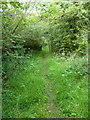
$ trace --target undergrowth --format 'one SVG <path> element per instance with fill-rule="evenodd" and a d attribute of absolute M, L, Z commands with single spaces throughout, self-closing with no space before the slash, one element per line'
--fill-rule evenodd
<path fill-rule="evenodd" d="M 87 60 L 86 56 L 84 57 L 66 57 L 68 58 L 57 56 L 59 55 L 54 55 L 56 56 L 50 56 L 47 58 L 48 74 L 48 78 L 51 82 L 53 85 L 52 90 L 53 88 L 53 92 L 55 92 L 57 105 L 59 110 L 64 114 L 65 118 L 87 118 L 88 116 L 88 84 L 87 67 Z"/>
<path fill-rule="evenodd" d="M 7 58 L 8 62 L 3 62 L 3 67 L 5 72 L 3 84 L 3 118 L 47 118 L 49 117 L 47 111 L 47 96 L 45 92 L 45 85 L 43 76 L 42 63 L 42 53 L 47 55 L 46 56 L 46 60 L 47 70 L 46 76 L 47 74 L 47 80 L 51 81 L 53 91 L 56 96 L 56 102 L 59 112 L 60 110 L 65 119 L 66 118 L 87 118 L 88 116 L 88 88 L 87 67 L 87 60 L 86 56 L 84 57 L 76 57 L 72 56 L 66 58 L 59 55 L 51 55 L 47 53 L 49 52 L 45 50 L 44 52 L 34 52 L 32 55 L 31 53 L 26 56 L 15 58 L 11 58 L 13 59 Z"/>
<path fill-rule="evenodd" d="M 17 59 L 13 59 L 13 61 L 12 63 L 9 59 L 8 61 L 7 70 L 6 68 L 7 72 L 6 74 L 8 79 L 7 80 L 5 79 L 3 83 L 3 118 L 38 118 L 47 116 L 46 113 L 46 108 L 45 110 L 46 103 L 45 105 L 46 101 L 47 98 L 44 91 L 44 83 L 41 71 L 42 71 L 42 67 L 41 62 L 42 64 L 42 59 L 39 54 L 33 53 L 33 55 L 30 54 L 22 58 Z M 5 62 L 3 66 L 5 67 Z M 18 63 L 19 61 L 19 65 Z"/>

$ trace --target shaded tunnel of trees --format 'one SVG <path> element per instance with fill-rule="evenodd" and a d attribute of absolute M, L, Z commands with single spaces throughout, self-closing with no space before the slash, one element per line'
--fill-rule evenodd
<path fill-rule="evenodd" d="M 40 101 L 46 100 L 45 95 L 43 98 L 44 92 L 44 88 L 42 87 L 43 82 L 40 81 L 42 77 L 41 74 L 42 69 L 40 64 L 41 60 L 41 54 L 44 56 L 43 48 L 47 47 L 49 49 L 48 54 L 52 55 L 49 59 L 47 56 L 47 64 L 48 72 L 45 79 L 50 79 L 51 81 L 56 80 L 54 88 L 54 92 L 57 88 L 56 94 L 57 102 L 61 106 L 63 114 L 66 114 L 66 116 L 73 117 L 75 116 L 80 117 L 87 116 L 87 113 L 85 111 L 87 106 L 86 99 L 88 99 L 84 97 L 84 93 L 86 95 L 86 88 L 87 83 L 84 82 L 88 73 L 86 69 L 87 67 L 86 62 L 83 58 L 87 58 L 89 38 L 88 38 L 90 22 L 90 1 L 83 2 L 67 1 L 63 1 L 58 0 L 58 2 L 54 0 L 50 1 L 43 1 L 31 0 L 28 2 L 2 2 L 1 4 L 2 8 L 0 10 L 2 13 L 2 41 L 1 39 L 2 45 L 2 68 L 3 90 L 3 94 L 4 108 L 5 112 L 3 112 L 3 116 L 10 117 L 15 116 L 13 115 L 20 116 L 17 113 L 18 105 L 21 111 L 21 117 L 30 115 L 31 118 L 33 116 L 37 118 L 40 117 L 44 117 L 44 115 L 40 115 L 43 113 L 39 113 L 38 107 L 32 107 L 32 103 L 38 106 Z M 17 105 L 17 103 L 10 98 L 17 97 L 18 92 L 25 92 L 23 84 L 24 78 L 27 85 L 26 89 L 30 89 L 33 94 L 27 94 L 27 102 L 23 95 L 20 101 L 18 97 L 14 99 L 21 103 Z M 66 100 L 63 105 L 63 101 L 70 98 L 71 101 L 77 102 L 78 100 L 77 106 L 74 107 L 76 111 L 72 112 L 70 107 L 71 107 L 73 102 L 70 102 L 71 106 L 68 107 L 68 103 Z M 27 113 L 28 109 L 30 104 L 30 110 L 31 114 Z M 82 104 L 80 103 L 79 94 L 81 95 Z M 9 104 L 8 99 L 11 100 L 11 109 Z M 72 90 L 69 97 L 68 96 L 66 90 L 67 88 L 68 94 Z M 70 85 L 68 88 L 69 78 L 71 81 Z M 32 77 L 30 82 L 27 76 Z M 13 111 L 10 114 L 8 111 L 8 109 Z M 15 95 L 11 93 L 16 90 Z M 61 87 L 62 91 L 59 91 L 59 87 Z M 16 104 L 16 109 L 12 108 Z M 81 94 L 79 93 L 81 88 L 82 89 Z M 75 94 L 72 91 L 77 90 Z M 37 81 L 39 81 L 40 86 L 39 86 Z M 55 58 L 51 57 L 55 55 Z M 23 74 L 20 77 L 19 74 Z M 72 87 L 72 86 L 78 84 L 76 86 Z M 79 116 L 78 114 L 79 110 L 80 112 Z M 68 60 L 70 62 L 70 66 L 69 64 Z M 77 89 L 75 87 L 79 86 Z M 79 96 L 74 96 L 76 94 Z M 44 103 L 41 102 L 40 105 Z M 26 78 L 23 76 L 26 75 Z M 28 85 L 32 85 L 29 87 Z M 38 96 L 39 94 L 40 92 L 40 96 Z M 38 77 L 34 76 L 37 75 Z M 62 81 L 67 80 L 64 82 Z M 22 111 L 27 110 L 24 112 Z M 36 82 L 36 84 L 33 83 Z M 58 85 L 61 84 L 61 86 Z M 38 95 L 35 94 L 38 93 Z M 20 84 L 19 82 L 20 79 Z M 36 86 L 33 85 L 38 85 Z M 43 111 L 43 107 L 42 110 Z"/>
<path fill-rule="evenodd" d="M 8 54 L 11 53 L 16 50 L 22 52 L 23 47 L 24 48 L 37 50 L 41 50 L 42 47 L 40 46 L 43 46 L 44 40 L 47 40 L 52 52 L 57 52 L 61 53 L 64 52 L 67 54 L 70 52 L 77 51 L 81 54 L 85 54 L 84 53 L 87 43 L 88 25 L 89 17 L 88 10 L 89 2 L 84 2 L 86 3 L 80 2 L 81 3 L 75 2 L 54 2 L 50 3 L 46 2 L 43 3 L 31 2 L 28 4 L 16 2 L 2 2 L 2 15 L 3 19 L 2 20 L 3 42 L 3 53 L 8 52 Z"/>

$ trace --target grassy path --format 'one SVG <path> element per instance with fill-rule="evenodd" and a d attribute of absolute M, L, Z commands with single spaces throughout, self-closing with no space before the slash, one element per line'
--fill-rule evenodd
<path fill-rule="evenodd" d="M 48 117 L 51 118 L 59 118 L 60 117 L 59 113 L 61 112 L 59 112 L 55 102 L 56 102 L 56 99 L 54 94 L 52 90 L 52 86 L 53 88 L 51 81 L 50 83 L 49 79 L 47 79 L 48 72 L 47 69 L 47 65 L 46 61 L 47 57 L 47 53 L 43 52 L 42 54 L 42 58 L 43 70 L 43 75 L 45 84 L 45 88 L 47 96 L 48 96 L 47 107 Z"/>
<path fill-rule="evenodd" d="M 79 58 L 70 58 L 66 59 L 57 55 L 49 55 L 48 51 L 42 51 L 41 53 L 37 52 L 34 53 L 30 55 L 32 57 L 29 57 L 29 55 L 24 57 L 20 59 L 20 61 L 13 60 L 9 62 L 8 63 L 9 68 L 4 68 L 7 70 L 7 74 L 8 80 L 4 82 L 3 83 L 3 118 L 59 118 L 87 118 L 88 114 L 88 88 L 87 69 L 87 65 L 85 57 Z"/>

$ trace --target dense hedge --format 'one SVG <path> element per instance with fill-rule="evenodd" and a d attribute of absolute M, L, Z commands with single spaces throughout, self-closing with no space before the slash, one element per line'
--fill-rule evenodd
<path fill-rule="evenodd" d="M 76 51 L 81 54 L 84 55 L 86 52 L 87 45 L 88 33 L 88 17 L 88 13 L 86 9 L 84 7 L 85 4 L 81 3 L 76 3 L 65 2 L 61 3 L 57 3 L 59 4 L 53 3 L 47 12 L 50 12 L 52 9 L 51 17 L 49 19 L 49 24 L 48 35 L 50 39 L 51 46 L 51 50 L 54 52 L 58 52 L 67 54 L 68 53 L 72 53 L 70 52 Z M 53 6 L 57 6 L 56 8 Z"/>
<path fill-rule="evenodd" d="M 89 18 L 88 11 L 87 7 L 88 8 L 90 4 L 90 2 L 85 2 L 87 3 L 81 2 L 48 2 L 50 3 L 44 2 L 46 3 L 40 3 L 36 6 L 34 2 L 34 7 L 36 13 L 30 12 L 28 12 L 31 6 L 32 9 L 33 3 L 28 4 L 24 3 L 14 2 L 2 2 L 2 15 L 3 19 L 2 22 L 3 26 L 2 30 L 3 36 L 3 54 L 6 52 L 10 53 L 12 52 L 19 51 L 19 56 L 22 52 L 23 55 L 24 50 L 22 49 L 26 49 L 27 51 L 32 49 L 35 50 L 41 50 L 42 47 L 45 40 L 47 40 L 52 52 L 57 52 L 67 54 L 72 52 L 75 51 L 82 55 L 86 54 L 87 38 L 88 30 L 87 32 Z M 89 5 L 88 6 L 88 7 L 85 6 Z"/>

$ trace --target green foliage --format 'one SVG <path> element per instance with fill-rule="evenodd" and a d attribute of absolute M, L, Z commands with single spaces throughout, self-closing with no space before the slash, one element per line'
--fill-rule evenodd
<path fill-rule="evenodd" d="M 79 54 L 84 55 L 86 50 L 87 44 L 87 33 L 88 35 L 87 28 L 88 22 L 89 20 L 88 11 L 85 6 L 86 6 L 87 3 L 85 3 L 79 2 L 81 3 L 75 2 L 54 2 L 46 3 L 48 2 L 43 3 L 39 3 L 36 7 L 35 5 L 35 15 L 32 11 L 32 13 L 28 13 L 27 11 L 30 9 L 30 5 L 34 4 L 36 3 L 25 4 L 17 2 L 13 2 L 7 3 L 3 2 L 2 7 L 3 13 L 2 11 L 3 21 L 3 49 L 7 48 L 7 50 L 14 46 L 22 45 L 22 47 L 25 46 L 29 47 L 34 48 L 37 46 L 39 48 L 43 43 L 42 36 L 45 36 L 45 39 L 48 39 L 48 41 L 51 47 L 52 52 L 56 52 L 68 54 L 69 52 L 78 51 Z M 16 39 L 20 39 L 19 41 Z M 25 13 L 26 10 L 27 13 Z M 88 5 L 89 7 L 89 2 Z M 17 19 L 17 23 L 16 21 Z"/>
<path fill-rule="evenodd" d="M 7 74 L 8 75 L 4 78 L 5 82 L 3 82 L 3 118 L 49 118 L 47 110 L 47 104 L 48 96 L 46 95 L 45 88 L 44 84 L 45 85 L 43 77 L 41 72 L 42 70 L 42 59 L 41 55 L 43 54 L 47 54 L 47 62 L 46 66 L 47 70 L 47 81 L 49 80 L 51 81 L 52 89 L 56 96 L 56 104 L 58 108 L 61 112 L 60 117 L 60 119 L 62 115 L 65 118 L 87 118 L 88 114 L 88 87 L 87 68 L 87 64 L 86 59 L 85 57 L 79 58 L 81 57 L 75 58 L 74 54 L 70 57 L 67 57 L 67 60 L 65 57 L 61 57 L 57 55 L 52 55 L 48 54 L 48 52 L 47 48 L 44 48 L 44 52 L 35 52 L 24 57 L 19 57 L 19 58 L 8 61 L 8 66 L 3 68 L 6 68 Z M 8 77 L 8 81 L 6 81 L 7 79 Z"/>
<path fill-rule="evenodd" d="M 67 55 L 70 52 L 76 51 L 77 49 L 78 53 L 84 52 L 80 55 L 84 55 L 87 47 L 87 36 L 88 32 L 87 30 L 89 18 L 88 20 L 88 14 L 87 10 L 85 10 L 82 3 L 77 3 L 65 2 L 61 2 L 57 4 L 53 3 L 51 3 L 48 9 L 44 14 L 50 13 L 48 15 L 49 22 L 48 31 L 48 35 L 51 42 L 51 50 L 54 52 L 61 52 L 59 53 L 65 52 Z"/>
<path fill-rule="evenodd" d="M 49 117 L 46 108 L 47 100 L 48 96 L 46 95 L 45 90 L 44 81 L 42 75 L 42 62 L 41 55 L 46 53 L 48 57 L 47 60 L 47 80 L 50 80 L 52 84 L 52 91 L 55 92 L 57 105 L 62 114 L 66 118 L 73 118 L 71 117 L 80 118 L 86 118 L 88 111 L 87 104 L 87 99 L 88 94 L 87 89 L 87 64 L 85 59 L 87 51 L 88 37 L 88 28 L 90 16 L 89 11 L 90 2 L 49 2 L 39 3 L 34 1 L 29 3 L 11 2 L 2 2 L 2 8 L 0 11 L 2 11 L 2 34 L 3 44 L 2 53 L 3 67 L 2 71 L 3 83 L 3 118 L 45 118 Z M 51 51 L 53 52 L 53 57 L 47 53 Z"/>
<path fill-rule="evenodd" d="M 17 8 L 17 9 L 12 7 L 11 5 L 13 4 L 9 3 L 6 3 L 8 4 L 5 3 L 2 4 L 5 5 L 6 4 L 8 7 L 3 9 L 3 7 L 2 10 L 3 10 L 2 13 L 2 18 L 3 16 L 2 23 L 2 30 L 3 44 L 3 53 L 7 51 L 10 52 L 11 50 L 10 49 L 15 47 L 16 45 L 18 49 L 18 44 L 20 47 L 21 42 L 22 44 L 21 38 L 22 38 L 20 34 L 19 33 L 15 34 L 15 32 L 13 35 L 13 31 L 16 27 L 18 23 L 17 24 L 16 19 L 18 21 L 22 15 L 20 11 L 21 11 L 21 8 L 19 11 L 19 8 Z M 17 3 L 13 3 L 16 5 L 17 5 Z"/>
<path fill-rule="evenodd" d="M 45 94 L 44 87 L 44 81 L 42 77 L 41 70 L 42 72 L 42 66 L 41 64 L 42 60 L 39 54 L 37 52 L 37 55 L 27 55 L 26 57 L 22 57 L 17 59 L 14 58 L 14 59 L 10 61 L 8 59 L 8 65 L 6 68 L 7 74 L 6 74 L 9 80 L 10 81 L 4 82 L 3 83 L 3 118 L 34 118 L 45 117 L 47 116 L 46 109 L 46 102 L 47 98 Z M 5 77 L 4 80 L 6 80 Z"/>
<path fill-rule="evenodd" d="M 33 46 L 37 47 L 36 46 L 39 48 L 42 44 L 42 38 L 41 40 L 42 35 L 42 31 L 41 33 L 42 25 L 41 27 L 40 23 L 34 23 L 34 25 L 30 25 L 30 28 L 27 27 L 25 30 L 24 34 L 23 35 L 23 39 L 25 40 L 24 45 L 28 47 L 35 47 Z M 34 22 L 34 21 L 33 20 L 33 22 Z M 27 35 L 27 36 L 26 37 L 26 35 Z"/>
<path fill-rule="evenodd" d="M 49 56 L 47 60 L 48 72 L 48 77 L 47 75 L 48 80 L 50 80 L 52 84 L 52 89 L 56 96 L 56 100 L 58 108 L 62 113 L 65 119 L 66 118 L 87 118 L 88 116 L 88 84 L 87 67 L 87 62 L 85 57 L 81 58 L 70 57 L 67 59 L 63 58 L 65 57 L 53 56 Z"/>

